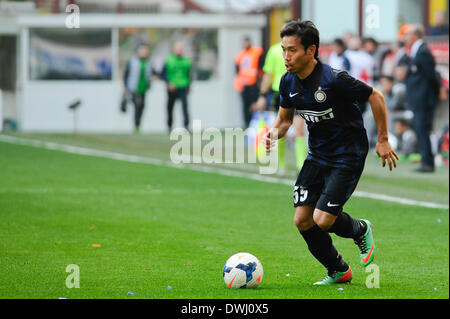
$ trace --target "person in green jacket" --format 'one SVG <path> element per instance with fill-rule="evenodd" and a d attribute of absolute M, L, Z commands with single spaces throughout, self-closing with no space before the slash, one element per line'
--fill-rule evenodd
<path fill-rule="evenodd" d="M 140 43 L 137 49 L 137 54 L 130 58 L 130 59 L 126 65 L 124 73 L 124 84 L 125 88 L 123 93 L 123 97 L 121 107 L 121 112 L 126 112 L 126 105 L 128 100 L 132 100 L 134 107 L 134 118 L 135 132 L 139 134 L 140 128 L 141 120 L 145 106 L 145 101 L 146 94 L 151 85 L 151 78 L 154 72 L 149 57 L 149 46 L 144 43 Z"/>
<path fill-rule="evenodd" d="M 192 63 L 190 59 L 183 56 L 183 43 L 178 42 L 173 45 L 173 53 L 170 54 L 164 66 L 163 73 L 163 77 L 167 84 L 167 91 L 168 95 L 167 106 L 167 122 L 169 133 L 172 129 L 173 121 L 173 110 L 175 102 L 179 99 L 181 100 L 184 120 L 184 126 L 187 130 L 189 125 L 188 98 L 191 80 L 191 69 Z"/>

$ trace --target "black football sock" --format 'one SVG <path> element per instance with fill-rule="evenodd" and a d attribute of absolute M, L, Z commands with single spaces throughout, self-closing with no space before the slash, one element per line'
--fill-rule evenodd
<path fill-rule="evenodd" d="M 313 226 L 313 227 L 305 231 L 300 231 L 300 233 L 304 239 L 307 244 L 308 248 L 314 257 L 327 269 L 329 274 L 334 271 L 338 271 L 340 272 L 347 271 L 349 266 L 345 262 L 332 243 L 332 240 L 329 234 L 316 225 Z"/>
<path fill-rule="evenodd" d="M 334 224 L 326 231 L 334 233 L 340 237 L 347 238 L 351 238 L 355 239 L 361 236 L 366 232 L 367 226 L 364 221 L 359 220 L 352 217 L 348 214 L 343 211 L 336 219 Z"/>

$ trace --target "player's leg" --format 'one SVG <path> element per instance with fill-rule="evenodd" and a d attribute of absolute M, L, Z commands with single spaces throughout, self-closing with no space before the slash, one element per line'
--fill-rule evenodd
<path fill-rule="evenodd" d="M 293 122 L 295 129 L 296 133 L 295 144 L 295 149 L 297 165 L 297 169 L 300 170 L 307 156 L 307 145 L 305 135 L 305 126 L 304 119 L 300 116 L 296 115 Z"/>
<path fill-rule="evenodd" d="M 294 222 L 301 235 L 304 239 L 312 255 L 327 269 L 328 273 L 327 284 L 333 283 L 337 283 L 342 276 L 351 271 L 349 267 L 338 252 L 332 242 L 330 235 L 315 224 L 313 218 L 314 207 L 307 205 L 296 207 Z M 349 279 L 345 281 L 351 280 L 351 275 Z M 341 282 L 344 282 L 342 277 Z"/>
<path fill-rule="evenodd" d="M 375 253 L 375 247 L 373 235 L 373 228 L 371 223 L 369 220 L 363 219 L 359 220 L 354 218 L 347 213 L 343 211 L 338 217 L 335 223 L 327 230 L 330 232 L 336 233 L 338 236 L 346 238 L 352 238 L 354 242 L 359 249 L 360 255 L 360 264 L 364 267 L 369 265 L 373 261 Z"/>
<path fill-rule="evenodd" d="M 318 202 L 315 210 L 313 216 L 315 223 L 328 232 L 334 233 L 339 236 L 345 238 L 352 238 L 360 250 L 360 260 L 362 265 L 366 266 L 373 261 L 375 245 L 373 240 L 372 227 L 370 222 L 366 220 L 361 220 L 354 218 L 347 213 L 342 211 L 344 205 L 355 189 L 363 169 L 352 170 L 344 169 L 332 169 L 330 173 L 326 178 L 324 190 Z"/>
<path fill-rule="evenodd" d="M 305 231 L 306 231 L 314 226 L 315 224 L 313 217 L 314 207 L 310 205 L 302 205 L 304 206 L 299 206 L 295 207 L 294 223 L 297 228 L 300 232 Z"/>
<path fill-rule="evenodd" d="M 321 193 L 323 185 L 323 178 L 321 175 L 321 168 L 313 164 L 310 161 L 306 161 L 298 177 L 294 191 L 294 202 L 295 210 L 294 223 L 307 244 L 309 250 L 312 254 L 328 271 L 328 276 L 322 281 L 315 284 L 327 284 L 350 281 L 351 279 L 351 270 L 333 245 L 330 235 L 315 224 L 313 217 L 314 207 Z"/>

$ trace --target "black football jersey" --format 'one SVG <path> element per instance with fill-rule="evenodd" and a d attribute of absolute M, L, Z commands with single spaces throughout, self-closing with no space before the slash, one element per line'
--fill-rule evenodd
<path fill-rule="evenodd" d="M 333 69 L 328 65 L 323 64 L 319 61 L 311 74 L 302 81 L 296 74 L 286 72 L 282 78 L 280 84 L 280 106 L 284 108 L 295 108 L 297 113 L 303 117 L 307 124 L 309 135 L 308 141 L 309 149 L 308 159 L 323 165 L 342 168 L 362 168 L 368 151 L 368 141 L 366 131 L 363 124 L 362 114 L 356 102 L 366 102 L 373 90 L 370 86 L 352 77 L 346 72 Z"/>

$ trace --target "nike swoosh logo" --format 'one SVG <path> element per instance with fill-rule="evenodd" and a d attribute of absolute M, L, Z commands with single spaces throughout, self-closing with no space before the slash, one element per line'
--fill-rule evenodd
<path fill-rule="evenodd" d="M 369 259 L 373 251 L 374 247 L 374 243 L 372 243 L 372 245 L 371 249 L 366 257 L 367 258 L 364 258 L 362 259 L 363 263 L 366 263 Z"/>
<path fill-rule="evenodd" d="M 230 289 L 237 275 L 234 276 L 234 277 L 228 285 L 228 286 Z"/>
<path fill-rule="evenodd" d="M 329 201 L 327 204 L 328 207 L 333 207 L 340 206 L 340 204 L 331 204 Z"/>
<path fill-rule="evenodd" d="M 290 93 L 289 95 L 291 98 L 297 95 L 298 94 L 300 93 L 298 92 L 294 94 Z"/>

